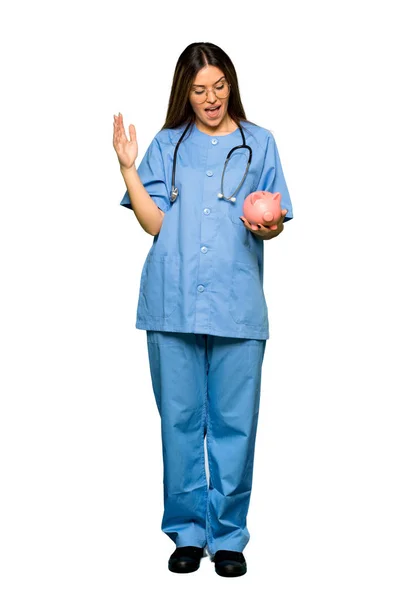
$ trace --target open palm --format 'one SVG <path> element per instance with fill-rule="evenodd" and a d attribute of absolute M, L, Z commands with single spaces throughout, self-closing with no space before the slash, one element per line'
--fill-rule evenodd
<path fill-rule="evenodd" d="M 120 165 L 125 168 L 131 168 L 133 165 L 138 155 L 138 146 L 136 136 L 136 130 L 134 125 L 130 124 L 129 127 L 129 133 L 130 139 L 127 138 L 124 127 L 122 114 L 120 112 L 118 116 L 114 115 L 113 146 L 117 154 Z"/>

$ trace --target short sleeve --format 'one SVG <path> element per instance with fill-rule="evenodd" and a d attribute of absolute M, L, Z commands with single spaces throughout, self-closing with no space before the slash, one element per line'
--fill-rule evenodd
<path fill-rule="evenodd" d="M 267 141 L 267 145 L 263 168 L 259 182 L 256 190 L 268 191 L 272 193 L 280 192 L 281 196 L 281 208 L 288 211 L 284 218 L 284 222 L 291 220 L 293 217 L 293 213 L 291 201 L 289 193 L 283 172 L 277 146 L 273 135 L 270 131 Z"/>
<path fill-rule="evenodd" d="M 171 205 L 167 188 L 161 147 L 157 137 L 154 137 L 146 151 L 137 169 L 137 172 L 144 187 L 155 203 L 162 211 L 166 212 L 170 209 Z M 127 189 L 119 205 L 132 209 L 128 192 Z"/>

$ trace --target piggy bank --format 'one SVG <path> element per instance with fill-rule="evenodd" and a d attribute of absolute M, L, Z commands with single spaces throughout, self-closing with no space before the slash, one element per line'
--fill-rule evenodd
<path fill-rule="evenodd" d="M 267 226 L 272 230 L 277 230 L 277 224 L 281 216 L 281 209 L 280 204 L 281 194 L 278 192 L 272 193 L 264 191 L 256 191 L 249 194 L 245 199 L 243 205 L 243 214 L 249 222 L 255 225 L 258 223 Z"/>

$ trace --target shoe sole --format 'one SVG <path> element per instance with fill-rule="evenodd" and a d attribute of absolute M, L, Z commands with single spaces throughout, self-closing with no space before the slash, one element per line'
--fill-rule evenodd
<path fill-rule="evenodd" d="M 235 577 L 244 575 L 247 571 L 247 566 L 242 567 L 238 568 L 235 571 L 235 568 L 228 568 L 221 566 L 220 568 L 217 563 L 215 566 L 215 571 L 219 576 L 228 577 Z"/>
<path fill-rule="evenodd" d="M 200 565 L 195 565 L 192 567 L 185 567 L 181 568 L 174 566 L 172 566 L 168 565 L 169 570 L 172 572 L 182 574 L 186 573 L 190 573 L 194 572 L 198 570 Z"/>

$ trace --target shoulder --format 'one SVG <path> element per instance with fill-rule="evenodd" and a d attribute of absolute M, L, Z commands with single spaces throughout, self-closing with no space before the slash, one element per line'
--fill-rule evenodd
<path fill-rule="evenodd" d="M 171 145 L 175 146 L 180 136 L 183 132 L 184 127 L 183 125 L 173 129 L 168 128 L 162 129 L 155 134 L 154 140 L 159 144 L 161 148 L 167 146 L 171 146 Z"/>
<path fill-rule="evenodd" d="M 250 121 L 246 121 L 242 120 L 241 122 L 245 135 L 249 142 L 251 141 L 256 144 L 262 149 L 264 150 L 270 141 L 274 141 L 274 137 L 272 131 L 262 126 L 256 124 Z"/>

